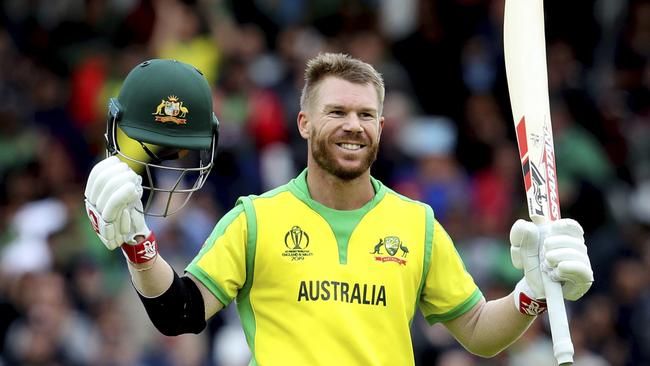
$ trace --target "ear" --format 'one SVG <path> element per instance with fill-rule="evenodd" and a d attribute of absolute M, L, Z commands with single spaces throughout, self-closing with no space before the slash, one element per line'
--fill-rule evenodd
<path fill-rule="evenodd" d="M 301 110 L 298 114 L 297 119 L 297 124 L 300 135 L 306 140 L 309 139 L 310 135 L 310 122 L 307 113 Z"/>
<path fill-rule="evenodd" d="M 382 115 L 379 120 L 378 137 L 378 141 L 382 140 L 381 139 L 381 135 L 383 130 L 384 124 L 385 119 L 383 115 Z"/>

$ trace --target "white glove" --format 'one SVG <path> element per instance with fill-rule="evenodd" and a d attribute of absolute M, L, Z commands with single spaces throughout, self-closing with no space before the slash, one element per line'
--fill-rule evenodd
<path fill-rule="evenodd" d="M 111 156 L 96 164 L 89 176 L 85 191 L 85 201 L 87 214 L 94 229 L 103 243 L 109 250 L 113 250 L 125 243 L 135 245 L 136 243 L 135 237 L 139 235 L 147 236 L 151 233 L 146 225 L 142 212 L 142 204 L 140 200 L 143 192 L 141 184 L 141 177 L 115 156 Z"/>
<path fill-rule="evenodd" d="M 511 256 L 513 264 L 516 268 L 524 270 L 525 281 L 536 299 L 546 298 L 541 276 L 541 271 L 547 273 L 550 279 L 562 284 L 564 299 L 575 301 L 584 295 L 592 285 L 594 278 L 584 239 L 584 232 L 579 223 L 571 219 L 562 219 L 551 222 L 543 226 L 537 226 L 531 222 L 520 219 L 514 223 L 510 232 Z"/>

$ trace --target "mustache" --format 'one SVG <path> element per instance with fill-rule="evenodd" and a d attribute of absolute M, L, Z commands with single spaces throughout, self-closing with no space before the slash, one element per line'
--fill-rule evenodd
<path fill-rule="evenodd" d="M 340 141 L 342 140 L 349 143 L 356 143 L 364 145 L 370 145 L 371 143 L 370 139 L 364 134 L 357 132 L 340 132 L 335 135 L 331 136 L 330 140 L 335 141 Z"/>

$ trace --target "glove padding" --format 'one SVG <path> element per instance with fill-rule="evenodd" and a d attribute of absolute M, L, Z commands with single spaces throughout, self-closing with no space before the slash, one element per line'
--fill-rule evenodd
<path fill-rule="evenodd" d="M 593 274 L 584 239 L 584 232 L 579 223 L 571 219 L 561 219 L 542 226 L 520 219 L 514 223 L 510 232 L 511 254 L 513 265 L 519 269 L 523 269 L 526 281 L 537 299 L 545 298 L 545 294 L 541 276 L 542 271 L 547 274 L 551 280 L 562 283 L 564 299 L 575 301 L 581 297 L 587 292 L 594 280 Z"/>
<path fill-rule="evenodd" d="M 135 237 L 139 235 L 148 236 L 150 232 L 144 220 L 141 199 L 143 191 L 141 184 L 141 177 L 115 156 L 112 156 L 96 164 L 89 176 L 85 191 L 85 203 L 88 216 L 93 227 L 100 239 L 109 250 L 113 250 L 125 243 L 134 245 L 136 242 Z"/>

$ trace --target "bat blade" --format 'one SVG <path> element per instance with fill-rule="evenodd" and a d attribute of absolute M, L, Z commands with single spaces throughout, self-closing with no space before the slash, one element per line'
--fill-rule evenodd
<path fill-rule="evenodd" d="M 525 184 L 529 215 L 534 222 L 539 223 L 560 218 L 560 210 L 555 163 L 555 157 L 549 104 L 543 14 L 543 4 L 541 0 L 507 0 L 504 19 L 504 48 L 508 86 Z"/>
<path fill-rule="evenodd" d="M 504 19 L 504 50 L 507 80 L 525 187 L 529 215 L 532 221 L 544 228 L 543 223 L 560 219 L 560 210 L 548 90 L 544 26 L 543 0 L 506 0 Z M 574 350 L 571 341 L 561 284 L 551 281 L 544 272 L 542 277 L 547 301 L 555 357 L 560 365 L 572 364 Z"/>

